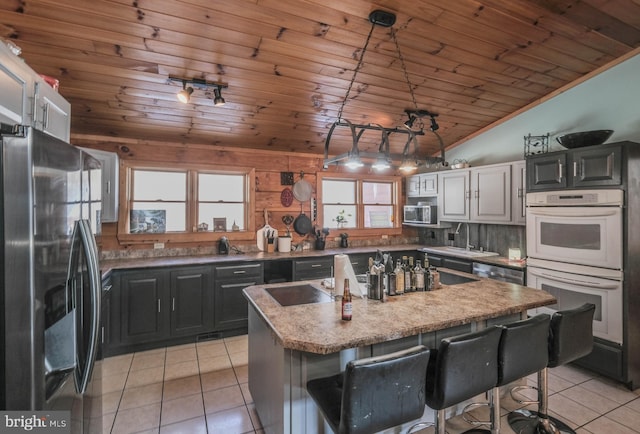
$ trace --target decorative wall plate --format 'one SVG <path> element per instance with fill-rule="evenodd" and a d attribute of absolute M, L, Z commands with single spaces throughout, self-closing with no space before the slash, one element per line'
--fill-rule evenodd
<path fill-rule="evenodd" d="M 288 207 L 292 205 L 294 197 L 293 194 L 292 190 L 290 188 L 286 188 L 282 190 L 281 195 L 281 204 L 286 207 Z"/>

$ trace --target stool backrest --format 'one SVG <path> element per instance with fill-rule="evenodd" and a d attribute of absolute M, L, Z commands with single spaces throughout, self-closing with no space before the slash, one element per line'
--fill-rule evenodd
<path fill-rule="evenodd" d="M 531 318 L 503 325 L 499 348 L 498 363 L 498 387 L 542 370 L 547 366 L 548 360 L 547 344 L 549 332 L 550 316 L 546 314 L 541 314 Z"/>
<path fill-rule="evenodd" d="M 586 303 L 577 308 L 555 312 L 551 319 L 548 344 L 549 358 L 548 367 L 554 367 L 566 364 L 590 353 L 593 347 L 593 319 L 595 311 L 595 305 L 590 303 Z"/>
<path fill-rule="evenodd" d="M 425 391 L 426 375 L 430 354 L 430 350 L 421 345 L 409 349 L 381 356 L 352 361 L 348 363 L 344 372 L 342 404 L 339 433 L 373 433 L 411 421 L 421 417 L 425 409 Z"/>
<path fill-rule="evenodd" d="M 498 363 L 498 347 L 502 329 L 498 327 L 490 327 L 479 331 L 448 338 L 442 340 L 437 351 L 436 362 L 430 366 L 427 378 L 427 393 L 426 404 L 433 409 L 439 410 L 463 401 L 491 389 L 497 384 Z"/>

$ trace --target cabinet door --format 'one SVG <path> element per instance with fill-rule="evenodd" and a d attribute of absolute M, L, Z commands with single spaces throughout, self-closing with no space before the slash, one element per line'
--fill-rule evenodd
<path fill-rule="evenodd" d="M 33 90 L 32 75 L 24 63 L 11 53 L 9 51 L 4 44 L 0 43 L 0 88 L 2 91 L 0 94 L 0 122 L 10 125 L 26 125 L 30 124 L 29 103 L 29 93 Z"/>
<path fill-rule="evenodd" d="M 406 193 L 407 197 L 420 197 L 420 175 L 414 175 L 406 178 Z"/>
<path fill-rule="evenodd" d="M 420 179 L 420 196 L 436 196 L 438 193 L 438 177 L 436 172 L 431 174 L 425 174 L 419 175 Z"/>
<path fill-rule="evenodd" d="M 98 160 L 99 160 L 102 166 L 102 199 L 101 222 L 118 222 L 119 178 L 119 158 L 117 153 L 87 148 L 80 148 Z"/>
<path fill-rule="evenodd" d="M 621 185 L 621 167 L 622 159 L 621 155 L 622 151 L 620 146 L 591 149 L 585 149 L 575 150 L 570 153 L 570 164 L 569 168 L 573 186 L 578 187 Z"/>
<path fill-rule="evenodd" d="M 138 272 L 123 273 L 120 280 L 121 343 L 126 344 L 144 343 L 165 338 L 169 333 L 169 316 L 168 277 L 166 272 L 159 272 L 155 270 L 146 270 Z"/>
<path fill-rule="evenodd" d="M 170 272 L 171 288 L 171 336 L 194 335 L 211 330 L 213 326 L 213 294 L 211 268 L 206 266 L 174 270 Z"/>
<path fill-rule="evenodd" d="M 526 180 L 526 165 L 525 161 L 521 161 L 512 163 L 512 223 L 520 225 L 525 225 L 526 221 L 526 202 L 525 198 Z"/>
<path fill-rule="evenodd" d="M 440 188 L 440 193 L 438 197 L 438 209 L 440 220 L 464 221 L 469 220 L 470 213 L 469 210 L 469 198 L 470 194 L 469 185 L 469 170 L 457 170 L 455 171 L 442 173 L 438 174 L 438 180 Z"/>
<path fill-rule="evenodd" d="M 530 157 L 527 161 L 526 173 L 527 175 L 527 191 L 549 190 L 563 188 L 567 186 L 566 168 L 566 153 L 553 153 L 555 154 Z"/>
<path fill-rule="evenodd" d="M 70 138 L 70 104 L 58 93 L 49 85 L 38 77 L 35 86 L 35 93 L 34 126 L 36 129 L 41 130 L 65 142 L 69 142 Z"/>
<path fill-rule="evenodd" d="M 494 166 L 483 168 L 478 168 L 470 170 L 471 180 L 471 220 L 479 222 L 511 222 L 511 164 L 506 165 Z"/>

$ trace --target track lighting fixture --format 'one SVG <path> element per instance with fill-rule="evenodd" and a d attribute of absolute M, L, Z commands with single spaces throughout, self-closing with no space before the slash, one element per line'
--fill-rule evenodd
<path fill-rule="evenodd" d="M 415 109 L 404 110 L 408 117 L 402 127 L 388 128 L 375 124 L 356 125 L 341 117 L 357 74 L 362 66 L 364 57 L 375 26 L 390 27 L 394 25 L 396 17 L 393 13 L 375 9 L 369 16 L 371 27 L 369 34 L 362 49 L 362 53 L 356 66 L 345 96 L 338 112 L 338 118 L 330 128 L 325 141 L 324 164 L 325 170 L 331 164 L 338 164 L 342 163 L 349 168 L 363 167 L 362 157 L 373 161 L 371 167 L 375 170 L 384 170 L 390 168 L 395 160 L 401 163 L 398 169 L 404 172 L 416 170 L 421 162 L 428 164 L 448 165 L 444 158 L 444 145 L 442 139 L 436 132 L 439 127 L 434 118 L 439 115 L 418 108 L 417 102 L 398 43 L 394 29 L 390 31 Z M 441 157 L 417 157 L 417 151 L 418 146 L 416 137 L 424 135 L 424 124 L 420 119 L 424 117 L 430 117 L 430 129 L 437 137 L 440 145 Z M 351 151 L 329 158 L 329 146 L 334 130 L 342 127 L 348 127 L 351 132 L 352 146 Z M 378 152 L 359 152 L 358 143 L 365 130 L 376 130 L 382 132 L 382 140 Z M 391 154 L 389 148 L 389 134 L 404 134 L 408 137 L 402 154 Z M 418 120 L 419 127 L 416 131 L 412 129 Z M 413 144 L 413 153 L 408 151 Z"/>
<path fill-rule="evenodd" d="M 214 97 L 213 100 L 215 106 L 221 106 L 225 104 L 225 101 L 221 94 L 221 89 L 229 87 L 227 84 L 219 82 L 209 82 L 203 79 L 193 78 L 194 79 L 189 79 L 177 77 L 169 77 L 169 82 L 178 82 L 182 84 L 182 89 L 176 95 L 179 101 L 186 104 L 190 101 L 191 94 L 194 92 L 194 89 L 204 90 L 206 92 L 213 88 L 213 93 Z"/>

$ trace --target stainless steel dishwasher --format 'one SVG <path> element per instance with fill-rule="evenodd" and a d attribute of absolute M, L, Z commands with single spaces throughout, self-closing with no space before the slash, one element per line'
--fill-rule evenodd
<path fill-rule="evenodd" d="M 472 273 L 478 276 L 515 284 L 524 285 L 524 271 L 503 267 L 481 263 L 473 262 Z"/>

